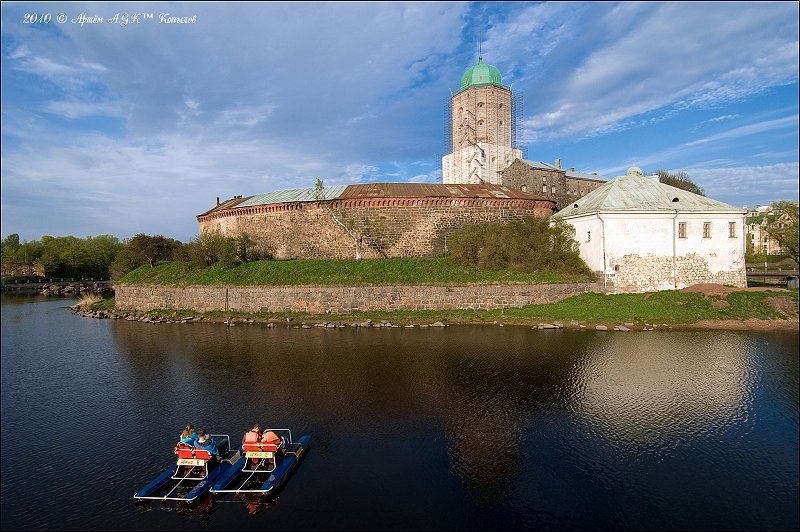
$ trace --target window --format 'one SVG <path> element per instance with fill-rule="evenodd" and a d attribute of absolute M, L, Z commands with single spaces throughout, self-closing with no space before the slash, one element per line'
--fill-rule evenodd
<path fill-rule="evenodd" d="M 737 237 L 736 230 L 736 222 L 729 222 L 729 237 L 731 238 L 735 238 Z"/>
<path fill-rule="evenodd" d="M 588 244 L 591 240 L 591 232 L 589 231 L 587 231 L 586 241 Z"/>
<path fill-rule="evenodd" d="M 687 238 L 686 233 L 686 222 L 679 222 L 678 227 L 678 237 L 681 238 Z"/>
<path fill-rule="evenodd" d="M 703 238 L 711 238 L 711 223 L 709 222 L 704 222 L 703 225 Z"/>
<path fill-rule="evenodd" d="M 521 191 L 526 192 L 527 190 L 527 185 L 523 185 L 525 184 L 521 185 Z"/>
<path fill-rule="evenodd" d="M 544 184 L 542 186 L 542 191 L 543 193 L 547 193 L 547 186 L 548 185 Z"/>
<path fill-rule="evenodd" d="M 556 193 L 556 187 L 557 186 L 553 185 L 551 187 L 551 193 L 554 194 Z"/>
<path fill-rule="evenodd" d="M 542 182 L 545 183 L 546 183 L 546 177 L 542 177 Z"/>

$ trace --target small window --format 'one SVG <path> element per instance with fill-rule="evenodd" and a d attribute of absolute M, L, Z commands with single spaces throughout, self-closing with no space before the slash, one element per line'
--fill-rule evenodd
<path fill-rule="evenodd" d="M 482 103 L 484 102 L 479 102 L 478 105 L 479 108 L 482 108 L 484 104 Z"/>
<path fill-rule="evenodd" d="M 587 231 L 586 241 L 588 244 L 591 240 L 591 232 L 589 231 Z"/>
<path fill-rule="evenodd" d="M 522 186 L 521 184 L 521 191 L 526 192 L 527 190 L 527 186 L 523 184 Z"/>
<path fill-rule="evenodd" d="M 703 238 L 711 238 L 711 223 L 709 222 L 704 222 L 703 225 Z"/>
<path fill-rule="evenodd" d="M 551 187 L 551 193 L 554 194 L 556 193 L 556 187 L 557 186 L 553 185 Z"/>
<path fill-rule="evenodd" d="M 737 237 L 736 226 L 736 222 L 729 222 L 729 237 L 731 238 L 735 238 Z"/>
<path fill-rule="evenodd" d="M 542 182 L 545 183 L 546 183 L 546 177 L 542 177 Z"/>
<path fill-rule="evenodd" d="M 683 239 L 687 238 L 686 233 L 686 222 L 679 222 L 678 227 L 678 237 Z"/>
<path fill-rule="evenodd" d="M 547 186 L 548 185 L 544 184 L 542 186 L 542 191 L 543 193 L 547 193 Z"/>
<path fill-rule="evenodd" d="M 500 103 L 499 106 L 500 109 L 504 108 L 503 107 L 503 103 Z"/>
<path fill-rule="evenodd" d="M 504 121 L 502 120 L 500 120 L 499 124 L 502 126 L 504 123 Z"/>

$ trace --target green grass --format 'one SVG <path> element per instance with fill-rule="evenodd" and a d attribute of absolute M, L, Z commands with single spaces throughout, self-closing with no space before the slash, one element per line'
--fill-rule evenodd
<path fill-rule="evenodd" d="M 166 262 L 153 267 L 143 266 L 125 275 L 119 282 L 123 284 L 150 284 L 172 286 L 210 285 L 237 286 L 259 285 L 266 286 L 328 285 L 345 286 L 396 285 L 426 285 L 520 283 L 543 284 L 587 282 L 591 280 L 584 275 L 543 272 L 525 272 L 514 270 L 482 270 L 456 264 L 447 258 L 426 258 L 420 259 L 309 260 L 258 261 L 232 266 L 215 265 L 205 268 L 201 268 L 182 263 Z"/>
<path fill-rule="evenodd" d="M 168 317 L 177 318 L 202 315 L 209 318 L 252 318 L 262 320 L 324 321 L 341 321 L 354 322 L 368 320 L 379 321 L 383 319 L 398 323 L 429 323 L 435 321 L 454 323 L 491 323 L 496 322 L 526 324 L 557 321 L 576 321 L 588 324 L 634 323 L 638 325 L 647 324 L 689 324 L 704 320 L 769 319 L 785 319 L 784 315 L 772 309 L 764 300 L 769 297 L 780 296 L 792 298 L 796 307 L 798 303 L 798 290 L 786 292 L 731 292 L 725 299 L 729 304 L 728 308 L 717 309 L 712 305 L 719 297 L 704 298 L 701 294 L 677 291 L 667 291 L 639 294 L 625 294 L 607 295 L 591 293 L 574 296 L 553 304 L 531 305 L 520 308 L 487 311 L 459 310 L 374 312 L 357 312 L 337 315 L 333 314 L 317 315 L 301 313 L 265 313 L 211 312 L 203 314 L 187 310 L 183 311 L 165 310 L 140 313 L 155 317 Z M 109 305 L 107 299 L 101 308 L 108 309 Z"/>

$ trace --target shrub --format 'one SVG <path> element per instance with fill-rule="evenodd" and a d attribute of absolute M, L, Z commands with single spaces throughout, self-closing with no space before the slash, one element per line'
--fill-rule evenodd
<path fill-rule="evenodd" d="M 471 225 L 457 230 L 449 239 L 449 253 L 452 259 L 458 263 L 473 266 L 478 268 L 496 270 L 508 268 L 524 271 L 547 271 L 563 273 L 592 274 L 579 255 L 578 246 L 574 239 L 574 228 L 560 220 L 551 225 L 548 219 L 531 217 L 524 220 L 507 223 L 491 223 Z"/>

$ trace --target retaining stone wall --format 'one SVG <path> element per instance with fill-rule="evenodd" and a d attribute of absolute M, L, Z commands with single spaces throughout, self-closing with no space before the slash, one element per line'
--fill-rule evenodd
<path fill-rule="evenodd" d="M 600 291 L 598 285 L 591 283 L 578 284 L 437 286 L 368 286 L 364 287 L 298 286 L 256 287 L 192 286 L 183 288 L 148 285 L 117 285 L 115 291 L 116 309 L 121 310 L 133 310 L 142 311 L 158 309 L 208 311 L 271 312 L 343 313 L 360 311 L 482 309 L 486 310 L 519 307 L 531 304 L 553 303 L 577 294 Z"/>

